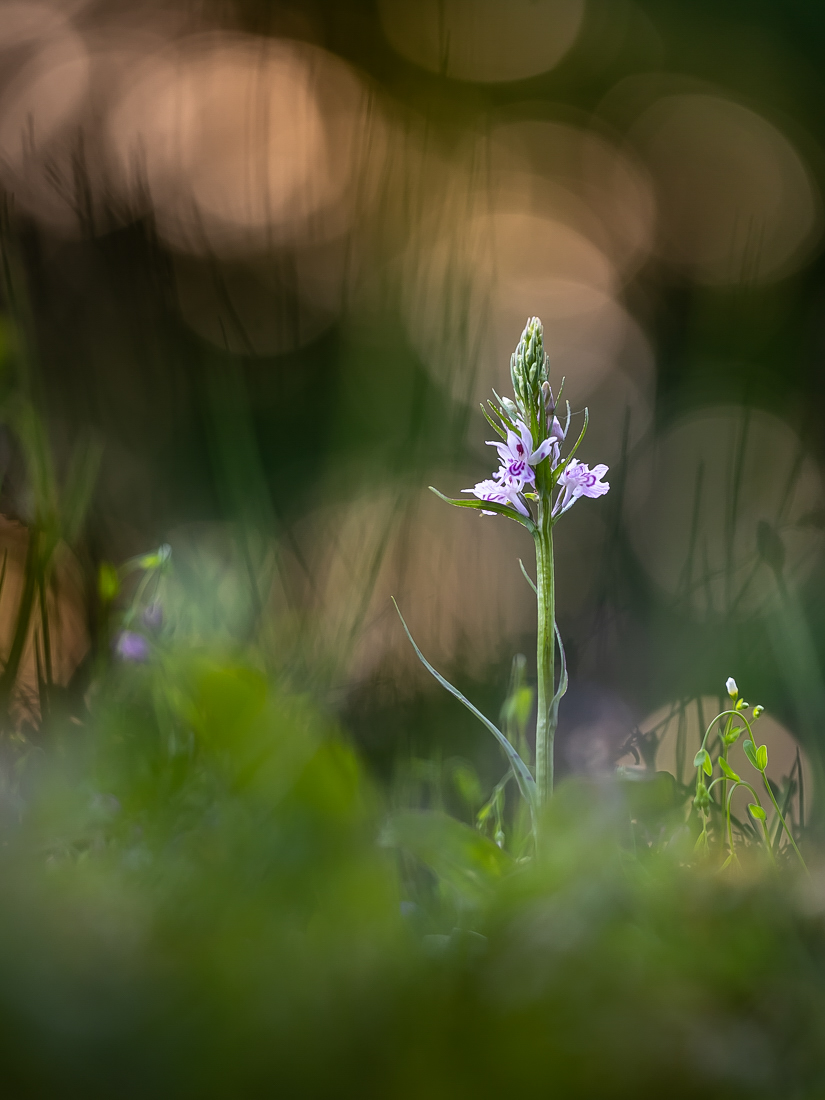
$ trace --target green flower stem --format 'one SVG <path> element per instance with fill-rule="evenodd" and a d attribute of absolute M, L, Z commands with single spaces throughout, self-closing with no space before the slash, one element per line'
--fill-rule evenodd
<path fill-rule="evenodd" d="M 730 791 L 730 795 L 726 800 L 726 827 L 730 858 L 738 860 L 735 851 L 733 838 L 731 817 L 730 804 L 735 788 L 735 784 Z M 726 783 L 723 783 L 723 797 L 726 787 Z"/>
<path fill-rule="evenodd" d="M 549 501 L 541 500 L 540 513 L 535 534 L 536 553 L 538 609 L 537 669 L 536 779 L 538 806 L 543 806 L 552 795 L 554 782 L 554 742 L 556 726 L 555 687 L 555 605 L 552 524 Z"/>
<path fill-rule="evenodd" d="M 721 805 L 726 808 L 727 833 L 730 852 L 732 857 L 734 853 L 730 809 L 730 799 L 728 798 L 727 781 L 723 774 L 721 785 Z M 728 717 L 723 730 L 723 728 L 720 722 L 719 729 L 720 748 L 719 755 L 719 759 L 727 762 L 725 737 L 730 729 L 732 721 L 732 717 Z"/>
<path fill-rule="evenodd" d="M 804 869 L 809 873 L 804 860 L 796 844 L 790 829 L 777 803 L 764 770 L 762 776 L 765 787 L 780 821 L 797 856 Z"/>
<path fill-rule="evenodd" d="M 730 851 L 733 856 L 733 840 L 731 816 L 731 805 L 733 796 L 737 788 L 741 786 L 747 789 L 752 795 L 757 805 L 761 808 L 761 800 L 752 785 L 743 779 L 738 782 L 733 784 L 726 800 L 727 809 L 726 813 L 727 821 L 727 827 Z M 770 842 L 770 838 L 766 822 L 761 821 L 766 846 L 771 862 L 775 864 L 775 860 Z"/>
<path fill-rule="evenodd" d="M 707 740 L 713 727 L 719 720 L 727 715 L 731 715 L 736 717 L 741 718 L 748 730 L 749 735 L 754 744 L 756 743 L 751 725 L 743 711 L 738 711 L 734 709 L 726 709 L 719 714 L 711 721 L 706 730 L 701 744 L 701 748 L 706 748 L 707 744 Z"/>

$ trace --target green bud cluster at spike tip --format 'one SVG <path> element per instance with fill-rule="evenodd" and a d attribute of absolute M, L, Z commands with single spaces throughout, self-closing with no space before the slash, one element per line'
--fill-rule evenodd
<path fill-rule="evenodd" d="M 515 351 L 511 356 L 510 369 L 512 383 L 517 402 L 528 424 L 538 419 L 540 408 L 540 394 L 543 382 L 549 381 L 547 374 L 547 363 L 543 341 L 543 327 L 539 318 L 531 317 L 527 323 Z"/>

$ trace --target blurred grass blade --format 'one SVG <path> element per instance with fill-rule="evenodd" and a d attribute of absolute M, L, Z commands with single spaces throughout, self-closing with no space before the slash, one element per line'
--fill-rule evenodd
<path fill-rule="evenodd" d="M 407 636 L 422 664 L 441 685 L 464 705 L 496 738 L 507 756 L 522 795 L 530 807 L 533 815 L 536 810 L 536 788 L 534 778 L 514 747 L 503 733 L 458 690 L 445 679 L 426 659 L 414 640 L 394 598 L 393 602 Z"/>
<path fill-rule="evenodd" d="M 60 510 L 63 537 L 71 546 L 80 535 L 95 485 L 103 454 L 103 447 L 99 440 L 91 437 L 79 442 L 72 454 L 63 488 Z"/>

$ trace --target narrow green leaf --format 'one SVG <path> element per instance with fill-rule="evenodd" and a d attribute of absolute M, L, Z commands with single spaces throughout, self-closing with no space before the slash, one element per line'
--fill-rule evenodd
<path fill-rule="evenodd" d="M 538 596 L 537 586 L 528 573 L 522 559 L 519 557 L 519 565 L 524 576 L 536 596 Z"/>
<path fill-rule="evenodd" d="M 718 763 L 724 775 L 730 780 L 734 782 L 741 782 L 740 776 L 735 773 L 730 767 L 726 760 L 723 757 L 719 757 Z"/>
<path fill-rule="evenodd" d="M 531 533 L 535 533 L 536 529 L 531 519 L 524 517 L 513 509 L 495 502 L 483 501 L 476 499 L 463 499 L 449 498 L 432 486 L 428 487 L 434 494 L 447 503 L 457 507 L 494 512 L 512 520 L 527 528 Z"/>
<path fill-rule="evenodd" d="M 71 544 L 76 541 L 82 529 L 96 481 L 103 455 L 103 447 L 101 442 L 94 438 L 89 438 L 78 444 L 71 456 L 63 490 L 61 511 L 64 537 Z"/>
<path fill-rule="evenodd" d="M 552 701 L 551 706 L 557 709 L 561 699 L 567 691 L 568 683 L 568 674 L 565 651 L 558 625 L 554 622 L 554 627 L 560 653 L 561 667 L 559 685 Z"/>
<path fill-rule="evenodd" d="M 563 465 L 559 467 L 559 476 L 562 469 L 566 467 L 575 455 L 587 431 L 589 419 L 589 411 L 587 407 L 584 408 L 584 422 L 579 436 L 574 446 L 568 455 Z"/>
<path fill-rule="evenodd" d="M 764 772 L 767 767 L 768 761 L 768 753 L 766 745 L 761 745 L 756 751 L 757 766 L 759 770 Z"/>
<path fill-rule="evenodd" d="M 493 429 L 502 439 L 507 440 L 506 431 L 498 424 L 494 421 L 483 404 L 480 404 L 481 410 L 486 420 Z"/>
<path fill-rule="evenodd" d="M 534 813 L 537 807 L 537 800 L 535 780 L 517 751 L 505 735 L 457 689 L 452 685 L 428 662 L 414 640 L 394 598 L 392 600 L 408 638 L 422 664 L 441 685 L 464 705 L 495 737 L 503 749 L 512 768 L 521 793 Z"/>
<path fill-rule="evenodd" d="M 515 432 L 516 430 L 515 425 L 509 415 L 507 413 L 503 400 L 493 388 L 493 392 L 499 407 L 495 411 L 497 415 L 501 418 L 502 422 L 506 427 Z"/>

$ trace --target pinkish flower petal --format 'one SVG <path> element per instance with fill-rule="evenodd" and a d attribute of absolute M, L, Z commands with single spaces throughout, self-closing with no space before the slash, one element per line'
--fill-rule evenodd
<path fill-rule="evenodd" d="M 556 440 L 549 438 L 543 441 L 530 456 L 530 464 L 535 467 L 548 456 L 556 445 Z"/>

